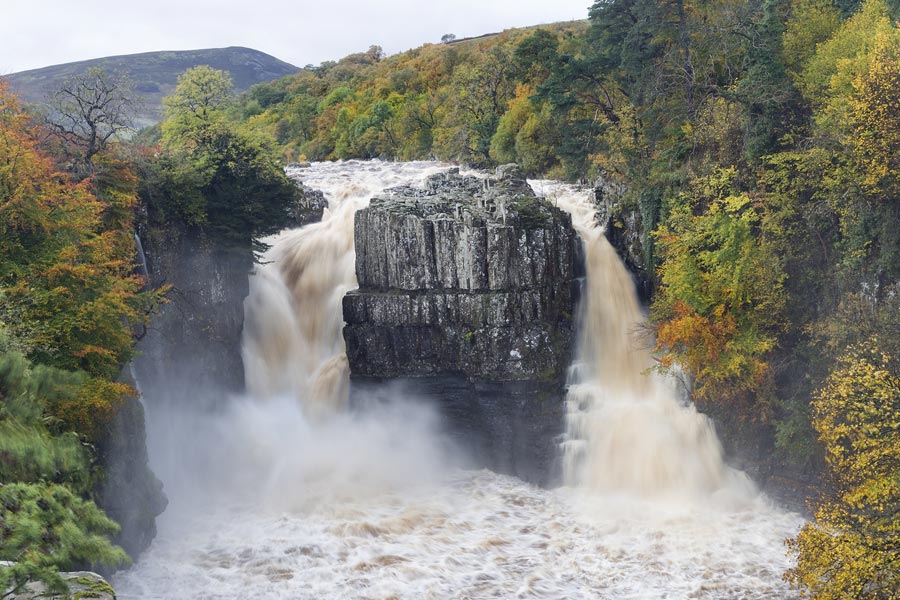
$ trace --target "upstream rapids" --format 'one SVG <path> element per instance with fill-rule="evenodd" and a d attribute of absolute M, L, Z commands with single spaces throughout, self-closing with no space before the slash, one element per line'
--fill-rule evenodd
<path fill-rule="evenodd" d="M 330 204 L 322 222 L 275 236 L 265 261 L 251 277 L 251 293 L 245 304 L 244 360 L 248 392 L 213 414 L 148 406 L 148 443 L 152 467 L 165 484 L 170 503 L 151 547 L 132 568 L 112 578 L 119 598 L 464 599 L 492 598 L 607 599 L 780 599 L 797 597 L 781 579 L 789 564 L 783 541 L 802 526 L 801 516 L 776 508 L 743 474 L 725 465 L 712 425 L 677 393 L 676 382 L 652 371 L 651 345 L 639 335 L 644 319 L 629 276 L 596 225 L 589 191 L 548 181 L 531 182 L 536 191 L 569 212 L 585 246 L 587 272 L 578 357 L 570 375 L 565 439 L 561 443 L 566 485 L 552 490 L 534 487 L 515 478 L 469 467 L 430 407 L 385 387 L 378 402 L 347 407 L 348 369 L 341 336 L 341 296 L 354 287 L 353 216 L 376 192 L 399 185 L 418 184 L 450 165 L 426 162 L 398 163 L 352 161 L 315 164 L 291 173 L 325 194 Z"/>

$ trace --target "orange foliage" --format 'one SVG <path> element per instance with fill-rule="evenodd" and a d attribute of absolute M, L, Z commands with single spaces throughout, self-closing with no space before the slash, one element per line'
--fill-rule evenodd
<path fill-rule="evenodd" d="M 0 80 L 0 296 L 0 321 L 28 352 L 30 360 L 65 369 L 86 371 L 92 378 L 75 400 L 53 412 L 76 430 L 86 433 L 113 414 L 115 405 L 133 389 L 113 381 L 132 354 L 133 328 L 145 320 L 157 296 L 140 292 L 145 282 L 135 273 L 134 214 L 137 203 L 137 178 L 127 162 L 108 156 L 97 156 L 95 175 L 81 182 L 71 182 L 39 148 L 33 126 L 5 84 Z"/>

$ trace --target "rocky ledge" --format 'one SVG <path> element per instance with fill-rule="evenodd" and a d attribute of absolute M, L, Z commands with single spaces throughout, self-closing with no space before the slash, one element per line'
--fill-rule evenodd
<path fill-rule="evenodd" d="M 68 594 L 53 594 L 45 583 L 38 581 L 30 582 L 21 590 L 15 593 L 11 590 L 7 590 L 0 597 L 12 600 L 80 600 L 89 598 L 100 600 L 115 600 L 116 596 L 115 592 L 108 582 L 97 573 L 85 571 L 58 573 L 69 588 Z M 0 563 L 1 568 L 12 563 Z"/>
<path fill-rule="evenodd" d="M 357 213 L 355 222 L 356 272 L 360 288 L 344 296 L 345 339 L 353 381 L 401 379 L 440 403 L 449 419 L 492 446 L 493 461 L 486 465 L 537 481 L 547 481 L 551 457 L 555 455 L 553 438 L 561 425 L 564 374 L 572 358 L 574 336 L 576 235 L 569 216 L 545 200 L 537 198 L 518 169 L 505 165 L 492 177 L 461 176 L 457 169 L 431 177 L 423 188 L 394 188 L 373 199 L 368 208 Z M 531 446 L 532 457 L 521 457 L 521 444 L 534 431 L 516 433 L 517 421 L 527 424 L 529 419 L 485 418 L 474 424 L 472 415 L 501 415 L 505 413 L 541 414 L 546 429 Z"/>

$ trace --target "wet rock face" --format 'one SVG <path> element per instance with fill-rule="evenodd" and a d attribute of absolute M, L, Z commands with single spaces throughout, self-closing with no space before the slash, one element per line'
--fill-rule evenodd
<path fill-rule="evenodd" d="M 649 234 L 644 228 L 641 212 L 636 207 L 627 207 L 623 200 L 625 189 L 609 180 L 600 179 L 594 187 L 595 204 L 597 208 L 597 224 L 602 227 L 608 240 L 633 276 L 641 301 L 646 304 L 650 302 L 654 289 L 653 275 L 648 270 L 648 260 L 645 245 L 645 239 Z"/>
<path fill-rule="evenodd" d="M 571 358 L 573 334 L 575 253 L 576 237 L 568 215 L 535 196 L 517 171 L 509 170 L 485 180 L 449 172 L 431 178 L 424 189 L 396 188 L 372 200 L 370 207 L 357 213 L 355 224 L 356 261 L 359 289 L 344 297 L 345 338 L 352 373 L 378 377 L 423 376 L 452 372 L 490 381 L 555 381 L 562 376 Z"/>
<path fill-rule="evenodd" d="M 321 191 L 312 189 L 308 187 L 299 179 L 295 170 L 289 168 L 287 171 L 288 175 L 296 184 L 300 191 L 299 199 L 292 211 L 293 226 L 300 227 L 312 223 L 321 221 L 325 209 L 329 204 Z M 294 167 L 299 169 L 299 164 Z"/>
<path fill-rule="evenodd" d="M 356 273 L 360 288 L 343 297 L 344 335 L 354 385 L 358 388 L 371 381 L 398 380 L 406 387 L 438 403 L 450 432 L 472 449 L 483 465 L 542 484 L 552 482 L 556 448 L 555 437 L 561 432 L 564 375 L 573 355 L 577 237 L 568 215 L 535 195 L 518 169 L 502 166 L 492 178 L 463 177 L 455 170 L 431 177 L 423 189 L 404 187 L 386 191 L 355 216 Z"/>
<path fill-rule="evenodd" d="M 149 467 L 147 447 L 144 409 L 138 398 L 130 397 L 123 402 L 110 425 L 107 434 L 97 446 L 103 468 L 103 476 L 96 489 L 96 503 L 122 527 L 114 540 L 135 560 L 148 548 L 156 534 L 156 517 L 162 514 L 168 502 L 163 490 L 163 486 Z"/>
<path fill-rule="evenodd" d="M 146 396 L 159 395 L 164 389 L 182 397 L 174 401 L 194 400 L 199 393 L 213 390 L 219 393 L 240 392 L 243 388 L 243 365 L 240 353 L 240 344 L 243 321 L 243 301 L 249 292 L 248 275 L 253 266 L 253 253 L 249 241 L 243 245 L 224 245 L 208 240 L 198 232 L 173 226 L 165 229 L 152 229 L 142 234 L 149 272 L 150 285 L 155 288 L 168 285 L 167 303 L 163 304 L 138 348 L 141 353 L 135 362 L 139 381 Z"/>

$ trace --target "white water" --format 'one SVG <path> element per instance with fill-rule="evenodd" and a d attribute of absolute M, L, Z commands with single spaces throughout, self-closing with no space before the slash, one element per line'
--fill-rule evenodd
<path fill-rule="evenodd" d="M 593 224 L 593 215 L 583 193 L 569 187 L 535 182 L 573 215 L 588 250 L 588 293 L 580 363 L 573 369 L 565 447 L 568 487 L 547 491 L 486 471 L 463 471 L 432 412 L 412 398 L 401 399 L 389 388 L 359 410 L 346 411 L 346 360 L 340 335 L 340 297 L 353 286 L 352 214 L 380 189 L 419 181 L 442 166 L 431 163 L 346 163 L 314 165 L 302 174 L 308 186 L 324 190 L 331 206 L 324 222 L 281 235 L 269 255 L 272 261 L 254 277 L 247 312 L 244 355 L 250 398 L 234 400 L 224 413 L 166 418 L 167 429 L 149 428 L 152 464 L 166 484 L 171 501 L 153 545 L 136 566 L 113 580 L 121 598 L 783 598 L 792 596 L 780 579 L 788 565 L 781 540 L 797 532 L 800 517 L 774 509 L 741 475 L 723 466 L 719 444 L 704 418 L 678 400 L 669 380 L 645 372 L 653 363 L 645 341 L 635 334 L 643 320 L 626 272 Z"/>
<path fill-rule="evenodd" d="M 601 493 L 631 493 L 643 498 L 665 498 L 669 503 L 714 497 L 719 501 L 742 503 L 757 498 L 753 483 L 742 473 L 727 467 L 711 422 L 680 396 L 676 378 L 659 374 L 651 352 L 653 345 L 631 276 L 600 228 L 595 226 L 595 211 L 584 190 L 552 182 L 536 181 L 533 186 L 573 216 L 573 224 L 584 241 L 587 278 L 581 321 L 578 360 L 571 370 L 567 406 L 567 439 L 563 446 L 566 482 Z"/>

